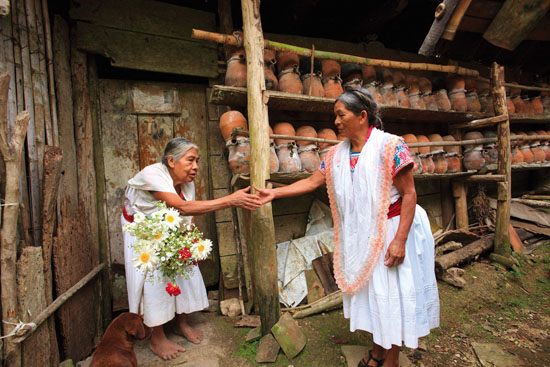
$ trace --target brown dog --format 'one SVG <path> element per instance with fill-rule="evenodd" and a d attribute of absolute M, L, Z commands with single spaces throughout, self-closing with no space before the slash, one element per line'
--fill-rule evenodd
<path fill-rule="evenodd" d="M 126 312 L 115 318 L 108 327 L 98 346 L 92 355 L 92 359 L 89 367 L 137 367 L 137 359 L 133 347 L 134 343 L 133 339 L 144 339 L 150 335 L 151 329 L 143 324 L 141 317 L 137 314 Z"/>

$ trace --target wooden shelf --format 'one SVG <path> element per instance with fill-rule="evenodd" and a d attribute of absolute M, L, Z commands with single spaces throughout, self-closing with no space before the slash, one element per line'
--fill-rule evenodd
<path fill-rule="evenodd" d="M 523 163 L 513 164 L 511 165 L 512 171 L 522 171 L 539 169 L 546 168 L 550 168 L 550 162 L 545 162 L 541 163 L 535 163 L 529 164 Z M 485 167 L 487 170 L 492 172 L 497 170 L 497 165 L 495 164 L 490 164 Z"/>
<path fill-rule="evenodd" d="M 514 114 L 510 115 L 510 122 L 513 123 L 544 123 L 542 124 L 550 123 L 550 116 L 549 114 L 543 115 L 538 115 L 518 114 Z"/>

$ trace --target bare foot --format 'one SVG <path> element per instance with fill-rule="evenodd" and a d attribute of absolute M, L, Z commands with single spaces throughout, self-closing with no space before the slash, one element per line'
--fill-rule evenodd
<path fill-rule="evenodd" d="M 165 341 L 158 344 L 153 344 L 151 341 L 150 349 L 158 356 L 164 360 L 170 360 L 177 357 L 180 352 L 184 352 L 185 348 L 174 342 L 167 339 Z"/>
<path fill-rule="evenodd" d="M 201 330 L 192 328 L 188 323 L 179 323 L 179 325 L 174 328 L 174 333 L 175 333 L 184 337 L 189 341 L 194 344 L 198 344 L 202 341 L 203 337 L 203 333 Z"/>

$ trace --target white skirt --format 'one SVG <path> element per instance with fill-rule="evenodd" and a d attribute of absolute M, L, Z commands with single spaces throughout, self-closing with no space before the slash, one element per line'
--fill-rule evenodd
<path fill-rule="evenodd" d="M 350 319 L 350 329 L 353 333 L 357 329 L 373 333 L 373 342 L 389 350 L 392 345 L 401 346 L 403 342 L 408 348 L 418 348 L 418 338 L 428 335 L 431 329 L 439 326 L 439 302 L 436 278 L 434 268 L 434 242 L 426 212 L 417 204 L 415 215 L 406 244 L 406 253 L 403 264 L 390 268 L 384 265 L 384 259 L 389 245 L 394 238 L 398 228 L 400 215 L 389 219 L 388 228 L 385 244 L 377 265 L 368 283 L 355 295 L 343 294 L 344 317 Z"/>
<path fill-rule="evenodd" d="M 202 276 L 199 267 L 195 265 L 193 273 L 189 275 L 189 279 L 180 276 L 176 278 L 176 284 L 181 288 L 181 294 L 177 296 L 170 296 L 165 290 L 168 280 L 164 280 L 160 279 L 160 274 L 155 273 L 152 280 L 145 280 L 144 274 L 133 266 L 132 259 L 135 255 L 132 247 L 135 242 L 135 237 L 123 231 L 124 247 L 125 270 L 130 312 L 144 314 L 144 324 L 150 327 L 162 325 L 174 318 L 175 314 L 188 313 L 203 310 L 209 306 L 206 290 Z M 121 220 L 122 226 L 129 223 L 122 215 Z"/>

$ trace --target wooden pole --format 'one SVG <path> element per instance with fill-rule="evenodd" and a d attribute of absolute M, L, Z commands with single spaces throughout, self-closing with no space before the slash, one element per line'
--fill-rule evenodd
<path fill-rule="evenodd" d="M 269 144 L 268 115 L 267 106 L 264 102 L 263 93 L 266 92 L 263 64 L 263 36 L 260 15 L 260 0 L 241 0 L 243 19 L 244 43 L 247 59 L 248 116 L 251 135 L 251 157 L 250 161 L 251 169 L 251 187 L 265 188 L 265 182 L 269 177 L 269 157 L 270 151 Z M 250 244 L 252 248 L 256 293 L 258 297 L 260 313 L 262 335 L 269 334 L 271 327 L 280 319 L 280 310 L 277 277 L 277 262 L 273 219 L 271 205 L 264 205 L 250 214 Z"/>
<path fill-rule="evenodd" d="M 497 128 L 498 165 L 497 174 L 506 176 L 506 181 L 498 183 L 496 224 L 495 229 L 495 243 L 494 252 L 500 255 L 507 256 L 511 255 L 511 249 L 509 229 L 510 221 L 511 184 L 510 135 L 510 126 L 508 119 L 498 123 Z M 504 84 L 504 68 L 493 62 L 491 69 L 491 90 L 493 99 L 495 114 L 500 115 L 507 115 L 506 98 L 506 94 Z"/>
<path fill-rule="evenodd" d="M 496 46 L 512 51 L 523 41 L 550 9 L 550 1 L 546 0 L 506 0 L 493 20 L 483 35 L 484 39 Z"/>
<path fill-rule="evenodd" d="M 451 183 L 452 190 L 452 194 L 454 199 L 455 205 L 455 225 L 457 229 L 466 228 L 469 226 L 468 212 L 467 205 L 468 207 L 467 198 L 467 184 L 462 181 L 453 180 Z M 461 141 L 463 136 L 463 131 L 459 129 L 453 129 L 449 131 L 455 138 L 457 141 Z"/>
<path fill-rule="evenodd" d="M 454 39 L 457 30 L 472 0 L 460 0 L 453 13 L 441 37 L 442 38 L 451 41 Z"/>
<path fill-rule="evenodd" d="M 6 193 L 3 204 L 2 226 L 0 232 L 2 243 L 0 254 L 2 260 L 0 268 L 1 274 L 1 296 L 2 320 L 14 323 L 18 323 L 17 306 L 16 258 L 17 254 L 17 223 L 19 207 L 22 149 L 30 117 L 29 113 L 25 111 L 20 112 L 17 116 L 15 124 L 11 130 L 7 120 L 8 98 L 10 76 L 7 72 L 0 75 L 0 149 L 6 166 Z M 21 348 L 8 339 L 4 346 L 6 366 L 21 367 Z M 3 336 L 8 334 L 13 330 L 13 325 L 2 323 Z"/>
<path fill-rule="evenodd" d="M 43 20 L 46 52 L 46 60 L 47 64 L 49 100 L 50 104 L 53 136 L 53 146 L 59 146 L 59 135 L 57 109 L 57 100 L 55 92 L 55 84 L 53 60 L 53 56 L 52 35 L 49 15 L 48 4 L 47 0 L 41 0 Z"/>
<path fill-rule="evenodd" d="M 455 65 L 444 65 L 424 63 L 415 63 L 368 58 L 345 54 L 333 52 L 315 50 L 315 57 L 319 59 L 332 59 L 343 63 L 350 62 L 365 65 L 384 67 L 395 69 L 442 72 L 474 77 L 478 78 L 479 74 L 478 70 L 469 69 Z M 194 29 L 192 31 L 192 38 L 227 44 L 238 47 L 242 46 L 238 39 L 233 35 L 228 35 Z M 268 40 L 263 40 L 264 47 L 278 51 L 291 51 L 300 55 L 308 57 L 312 56 L 312 50 L 306 48 Z"/>
<path fill-rule="evenodd" d="M 448 23 L 459 1 L 460 0 L 445 0 L 439 4 L 436 10 L 435 17 L 431 27 L 422 44 L 418 52 L 421 55 L 427 56 L 431 56 L 434 54 L 436 46 Z"/>

